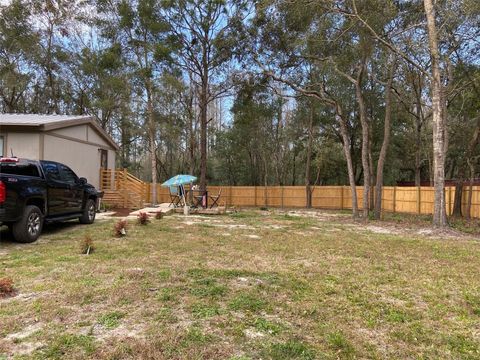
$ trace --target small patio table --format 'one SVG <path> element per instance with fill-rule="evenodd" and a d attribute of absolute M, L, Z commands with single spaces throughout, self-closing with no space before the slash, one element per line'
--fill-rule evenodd
<path fill-rule="evenodd" d="M 193 194 L 193 206 L 196 207 L 208 208 L 208 190 L 203 191 L 201 190 L 190 190 Z"/>

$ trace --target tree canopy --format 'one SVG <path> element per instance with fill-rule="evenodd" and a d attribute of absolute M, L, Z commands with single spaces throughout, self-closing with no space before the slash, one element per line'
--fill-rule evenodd
<path fill-rule="evenodd" d="M 410 182 L 415 185 L 435 184 L 435 225 L 445 226 L 444 185 L 446 180 L 454 180 L 458 189 L 476 179 L 479 171 L 480 97 L 480 6 L 476 0 L 435 1 L 425 0 L 400 1 L 360 0 L 181 0 L 55 0 L 39 1 L 12 0 L 0 5 L 0 110 L 7 113 L 90 114 L 120 144 L 118 164 L 146 180 L 156 182 L 179 173 L 192 173 L 200 177 L 200 184 L 249 185 L 304 185 L 308 187 L 323 184 L 349 185 L 352 190 L 354 216 L 360 216 L 358 208 L 363 205 L 363 218 L 373 208 L 378 218 L 381 205 L 372 201 L 383 185 Z M 357 204 L 356 186 L 364 186 L 364 204 Z M 461 198 L 456 200 L 456 214 L 461 215 Z"/>

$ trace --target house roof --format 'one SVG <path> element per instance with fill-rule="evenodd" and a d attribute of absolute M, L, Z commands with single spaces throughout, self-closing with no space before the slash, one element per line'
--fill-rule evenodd
<path fill-rule="evenodd" d="M 119 147 L 114 141 L 96 121 L 92 116 L 78 115 L 51 115 L 29 114 L 0 114 L 0 127 L 4 126 L 27 127 L 32 127 L 37 129 L 40 131 L 46 131 L 69 127 L 77 125 L 88 124 L 92 125 L 105 140 L 118 151 Z"/>

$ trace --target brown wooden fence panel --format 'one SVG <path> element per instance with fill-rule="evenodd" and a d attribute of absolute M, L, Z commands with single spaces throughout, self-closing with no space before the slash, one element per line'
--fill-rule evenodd
<path fill-rule="evenodd" d="M 313 189 L 312 198 L 312 207 L 324 208 L 329 209 L 341 209 L 345 207 L 351 208 L 351 202 L 345 206 L 343 205 L 342 196 L 343 187 L 333 186 L 318 186 Z"/>
<path fill-rule="evenodd" d="M 255 186 L 239 186 L 237 187 L 228 187 L 227 196 L 227 204 L 230 206 L 255 206 Z M 261 205 L 261 203 L 258 204 Z"/>
<path fill-rule="evenodd" d="M 343 206 L 340 208 L 347 209 L 352 209 L 352 198 L 351 194 L 352 194 L 350 186 L 343 186 Z M 357 186 L 356 188 L 358 207 L 360 209 L 362 209 L 363 199 L 363 186 Z M 324 188 L 329 188 L 330 189 L 320 190 L 321 194 L 320 198 L 330 197 L 328 195 L 332 188 L 339 188 L 339 186 L 329 186 Z M 334 208 L 335 201 L 333 204 L 330 204 L 330 208 Z M 322 186 L 317 186 L 316 189 L 318 188 L 321 189 L 325 187 Z M 324 204 L 327 200 L 323 199 Z M 342 193 L 339 191 L 340 197 Z"/>
<path fill-rule="evenodd" d="M 421 187 L 421 214 L 432 214 L 433 212 L 434 196 L 434 189 L 431 187 Z"/>
<path fill-rule="evenodd" d="M 392 212 L 394 211 L 394 198 L 396 194 L 396 187 L 383 187 L 382 196 L 382 206 L 385 211 Z"/>
<path fill-rule="evenodd" d="M 208 186 L 209 195 L 214 196 L 221 192 L 220 205 L 242 207 L 283 207 L 287 208 L 306 207 L 306 186 Z M 382 192 L 382 211 L 418 214 L 432 214 L 434 201 L 434 187 L 391 187 L 385 186 Z M 131 193 L 140 198 L 140 202 L 151 203 L 152 184 L 143 182 L 122 169 L 100 171 L 100 188 L 106 191 L 113 200 L 115 194 Z M 352 205 L 351 188 L 347 186 L 314 186 L 312 190 L 312 207 L 328 209 L 351 209 Z M 480 186 L 472 186 L 472 195 L 471 217 L 480 219 Z M 445 194 L 446 209 L 448 216 L 452 214 L 455 195 L 455 187 L 445 187 Z M 157 203 L 170 203 L 169 189 L 157 184 Z M 462 197 L 462 209 L 465 216 L 470 186 L 464 186 Z M 358 209 L 362 210 L 363 194 L 363 186 L 357 186 Z"/>
<path fill-rule="evenodd" d="M 306 207 L 306 188 L 302 186 L 283 186 L 283 207 Z"/>
<path fill-rule="evenodd" d="M 480 218 L 480 187 L 478 186 L 473 186 L 472 189 L 472 198 L 471 213 L 471 217 L 476 218 Z M 462 210 L 464 215 L 466 214 L 468 198 L 470 190 L 470 186 L 465 186 L 464 189 L 462 196 Z"/>
<path fill-rule="evenodd" d="M 417 213 L 417 187 L 397 187 L 396 192 L 396 212 L 407 213 Z"/>
<path fill-rule="evenodd" d="M 471 217 L 480 218 L 480 187 L 476 186 L 473 186 L 475 187 L 472 187 L 472 200 Z M 465 207 L 467 203 L 467 198 L 465 198 Z"/>

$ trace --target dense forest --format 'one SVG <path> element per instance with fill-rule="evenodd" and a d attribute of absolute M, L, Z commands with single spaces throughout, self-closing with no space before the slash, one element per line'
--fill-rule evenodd
<path fill-rule="evenodd" d="M 179 173 L 198 175 L 201 188 L 211 184 L 246 185 L 348 185 L 354 190 L 359 184 L 367 194 L 381 191 L 381 186 L 409 180 L 416 186 L 426 183 L 435 184 L 435 204 L 434 223 L 440 227 L 446 224 L 443 186 L 446 179 L 454 180 L 458 190 L 475 181 L 479 171 L 480 99 L 480 2 L 475 0 L 260 0 L 3 0 L 0 6 L 0 111 L 10 113 L 87 114 L 95 117 L 99 123 L 119 144 L 118 164 L 146 180 L 157 182 Z M 378 218 L 380 203 L 363 204 L 364 209 L 373 208 Z M 354 216 L 360 216 L 358 206 L 354 195 Z M 364 196 L 365 202 L 374 197 Z"/>

